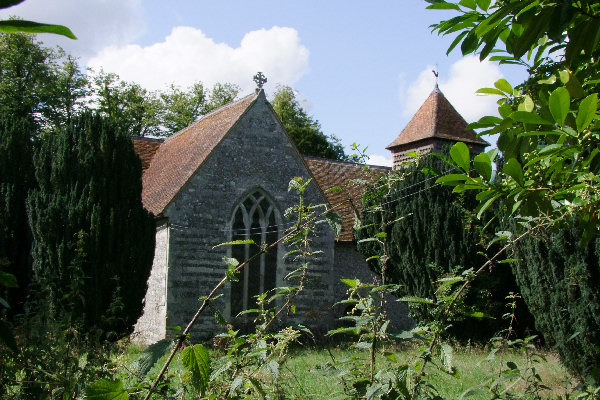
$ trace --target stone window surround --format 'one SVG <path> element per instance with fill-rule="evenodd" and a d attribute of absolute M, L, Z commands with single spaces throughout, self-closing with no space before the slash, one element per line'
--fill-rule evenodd
<path fill-rule="evenodd" d="M 244 215 L 244 225 L 247 227 L 252 224 L 251 216 L 255 212 L 259 212 L 259 220 L 261 228 L 261 242 L 265 241 L 267 233 L 273 230 L 268 221 L 273 217 L 275 222 L 277 240 L 282 236 L 282 221 L 280 209 L 272 196 L 267 191 L 262 188 L 257 186 L 247 191 L 235 202 L 228 225 L 229 241 L 235 240 L 234 235 L 235 229 L 236 215 L 240 210 Z M 277 246 L 276 257 L 276 270 L 273 288 L 281 285 L 282 280 L 283 258 L 283 250 L 281 244 Z M 232 305 L 233 295 L 231 282 L 227 282 L 224 292 L 226 293 L 225 316 L 228 320 L 237 316 L 232 314 Z M 239 279 L 244 282 L 243 308 L 245 309 L 249 303 L 248 300 L 248 275 L 249 269 L 246 267 L 239 275 Z M 264 289 L 264 271 L 266 266 L 265 262 L 266 258 L 264 254 L 260 257 L 260 285 L 261 293 Z M 265 210 L 259 206 L 262 200 L 266 200 L 269 209 Z M 245 245 L 244 248 L 245 259 L 248 258 L 250 245 Z M 233 257 L 232 245 L 228 247 L 227 254 L 228 257 Z M 250 211 L 244 204 L 250 199 L 252 203 Z M 239 259 L 240 264 L 245 260 Z"/>

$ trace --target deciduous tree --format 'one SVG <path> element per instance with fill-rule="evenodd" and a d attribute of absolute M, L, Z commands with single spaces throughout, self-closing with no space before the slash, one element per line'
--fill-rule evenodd
<path fill-rule="evenodd" d="M 293 89 L 288 86 L 280 86 L 277 90 L 271 102 L 275 111 L 300 152 L 305 155 L 340 160 L 347 159 L 340 141 L 334 136 L 326 136 L 321 130 L 320 124 L 305 112 L 297 99 Z"/>

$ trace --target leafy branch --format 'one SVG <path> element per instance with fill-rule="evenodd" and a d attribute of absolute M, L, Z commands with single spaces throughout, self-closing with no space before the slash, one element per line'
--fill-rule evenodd
<path fill-rule="evenodd" d="M 77 39 L 77 37 L 72 33 L 70 29 L 62 25 L 50 24 L 36 22 L 18 19 L 10 19 L 8 20 L 0 20 L 0 32 L 11 33 L 28 33 L 32 34 L 49 33 L 65 36 L 71 39 Z M 25 0 L 0 0 L 0 9 L 5 9 L 21 3 Z"/>

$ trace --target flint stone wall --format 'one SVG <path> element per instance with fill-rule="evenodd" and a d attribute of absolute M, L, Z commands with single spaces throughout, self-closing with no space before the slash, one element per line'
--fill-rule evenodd
<path fill-rule="evenodd" d="M 289 180 L 297 176 L 308 179 L 310 175 L 303 160 L 294 147 L 264 97 L 259 97 L 211 154 L 165 209 L 164 214 L 169 222 L 169 270 L 167 284 L 168 307 L 166 314 L 166 326 L 185 326 L 200 305 L 199 297 L 207 295 L 225 275 L 226 265 L 222 258 L 231 254 L 227 246 L 213 247 L 231 240 L 231 220 L 235 207 L 249 194 L 259 189 L 268 194 L 277 211 L 278 218 L 281 223 L 280 234 L 292 225 L 283 216 L 286 209 L 299 203 L 296 191 L 288 191 Z M 309 277 L 311 281 L 295 301 L 297 313 L 291 317 L 297 323 L 311 323 L 311 313 L 332 302 L 333 233 L 328 226 L 321 224 L 311 245 L 324 252 L 311 262 Z M 197 320 L 192 337 L 203 338 L 211 337 L 223 331 L 209 310 Z M 288 250 L 282 243 L 278 248 L 277 286 L 288 286 L 283 277 L 297 268 L 299 264 L 283 256 Z M 229 319 L 230 287 L 226 284 L 221 291 L 224 295 L 212 303 L 213 307 Z M 311 183 L 305 194 L 305 204 L 325 204 L 325 198 L 315 183 Z M 320 318 L 319 325 L 328 324 L 329 320 Z"/>

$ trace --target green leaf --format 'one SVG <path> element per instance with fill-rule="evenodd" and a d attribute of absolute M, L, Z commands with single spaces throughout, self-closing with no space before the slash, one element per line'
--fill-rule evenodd
<path fill-rule="evenodd" d="M 588 127 L 591 122 L 594 118 L 597 110 L 598 100 L 598 93 L 593 93 L 582 100 L 579 106 L 578 113 L 576 119 L 577 132 L 581 132 Z"/>
<path fill-rule="evenodd" d="M 249 377 L 248 379 L 253 387 L 260 396 L 261 399 L 266 399 L 267 397 L 265 392 L 261 385 L 260 381 L 257 380 L 253 378 Z"/>
<path fill-rule="evenodd" d="M 358 243 L 373 242 L 380 242 L 380 240 L 374 237 L 370 237 L 372 238 L 367 238 L 359 240 Z"/>
<path fill-rule="evenodd" d="M 0 286 L 15 288 L 19 287 L 18 286 L 16 278 L 14 275 L 1 271 L 0 272 Z"/>
<path fill-rule="evenodd" d="M 477 4 L 475 0 L 460 0 L 459 4 L 463 6 L 472 10 L 474 10 L 477 8 Z"/>
<path fill-rule="evenodd" d="M 453 9 L 459 11 L 460 11 L 460 7 L 457 5 L 453 3 L 449 3 L 445 2 L 441 2 L 432 4 L 426 7 L 426 9 Z"/>
<path fill-rule="evenodd" d="M 148 372 L 155 364 L 173 345 L 173 341 L 169 339 L 164 339 L 147 347 L 140 355 L 132 364 L 133 369 L 135 369 L 138 374 L 143 376 L 147 374 Z"/>
<path fill-rule="evenodd" d="M 359 342 L 355 344 L 354 347 L 358 349 L 371 349 L 373 344 L 370 342 Z"/>
<path fill-rule="evenodd" d="M 571 96 L 575 98 L 580 98 L 584 96 L 584 90 L 576 76 L 572 75 L 568 82 L 565 85 L 565 87 L 568 91 Z"/>
<path fill-rule="evenodd" d="M 440 355 L 444 368 L 445 372 L 452 374 L 454 373 L 453 362 L 453 350 L 451 346 L 447 344 L 442 344 L 440 347 Z"/>
<path fill-rule="evenodd" d="M 239 261 L 235 258 L 229 257 L 224 256 L 226 257 L 223 257 L 223 261 L 230 267 L 236 267 L 239 265 Z"/>
<path fill-rule="evenodd" d="M 477 218 L 480 219 L 482 215 L 493 203 L 496 200 L 501 196 L 501 192 L 489 198 L 483 203 L 479 209 L 477 214 Z"/>
<path fill-rule="evenodd" d="M 481 312 L 471 312 L 469 313 L 465 313 L 465 315 L 470 316 L 468 317 L 483 319 L 481 318 L 495 319 L 495 318 L 485 313 Z"/>
<path fill-rule="evenodd" d="M 498 262 L 501 264 L 508 263 L 512 263 L 520 261 L 520 259 L 514 258 L 508 258 L 510 259 L 505 259 Z"/>
<path fill-rule="evenodd" d="M 474 93 L 479 94 L 492 94 L 496 95 L 505 96 L 505 93 L 500 90 L 493 88 L 480 88 Z"/>
<path fill-rule="evenodd" d="M 458 166 L 468 173 L 470 169 L 470 157 L 469 150 L 465 143 L 461 142 L 457 142 L 457 143 L 453 145 L 450 149 L 450 156 Z"/>
<path fill-rule="evenodd" d="M 225 246 L 234 245 L 238 245 L 255 244 L 255 242 L 253 240 L 249 239 L 245 240 L 236 240 L 224 243 L 219 244 L 215 246 L 213 246 L 213 249 L 218 247 Z"/>
<path fill-rule="evenodd" d="M 434 304 L 433 300 L 427 298 L 423 298 L 414 296 L 404 296 L 396 300 L 399 301 L 413 303 L 426 304 L 430 304 L 430 305 Z"/>
<path fill-rule="evenodd" d="M 498 89 L 510 95 L 512 95 L 514 90 L 513 89 L 509 82 L 505 79 L 500 79 L 494 83 L 494 86 Z"/>
<path fill-rule="evenodd" d="M 61 35 L 73 39 L 78 39 L 67 27 L 60 25 L 47 24 L 30 21 L 20 20 L 4 20 L 0 22 L 0 32 L 13 33 L 19 33 L 19 32 L 36 34 L 43 33 L 51 33 Z"/>
<path fill-rule="evenodd" d="M 557 80 L 556 75 L 552 75 L 546 79 L 538 80 L 538 83 L 541 84 L 554 84 L 556 81 Z"/>
<path fill-rule="evenodd" d="M 361 282 L 355 279 L 340 279 L 341 282 L 347 285 L 352 288 L 353 288 L 357 287 L 360 283 Z"/>
<path fill-rule="evenodd" d="M 463 182 L 470 178 L 466 175 L 462 174 L 449 174 L 441 177 L 436 180 L 436 184 L 438 183 L 455 184 L 459 182 Z"/>
<path fill-rule="evenodd" d="M 481 10 L 482 9 L 483 11 L 487 11 L 491 3 L 491 0 L 477 0 L 477 3 Z"/>
<path fill-rule="evenodd" d="M 21 3 L 25 0 L 0 0 L 0 9 L 4 9 Z"/>
<path fill-rule="evenodd" d="M 534 112 L 518 111 L 514 111 L 516 112 L 511 113 L 509 117 L 514 121 L 523 123 L 541 125 L 553 125 L 553 122 L 550 122 L 544 119 Z"/>
<path fill-rule="evenodd" d="M 339 237 L 340 234 L 342 229 L 342 217 L 338 213 L 331 211 L 327 211 L 324 215 L 328 223 L 332 229 L 336 237 Z"/>
<path fill-rule="evenodd" d="M 473 52 L 478 48 L 479 44 L 479 39 L 472 29 L 465 37 L 462 43 L 461 44 L 461 51 L 464 56 Z"/>
<path fill-rule="evenodd" d="M 558 125 L 562 126 L 569 111 L 570 105 L 570 97 L 569 93 L 565 87 L 559 87 L 552 92 L 549 98 L 549 108 L 552 115 L 555 121 Z"/>
<path fill-rule="evenodd" d="M 228 324 L 228 322 L 227 321 L 219 310 L 216 310 L 214 316 L 215 314 L 215 319 L 217 323 L 221 326 L 227 326 Z"/>
<path fill-rule="evenodd" d="M 450 54 L 451 51 L 455 48 L 457 44 L 461 42 L 461 41 L 468 32 L 469 31 L 463 31 L 455 38 L 449 47 L 446 52 L 446 55 Z"/>
<path fill-rule="evenodd" d="M 506 366 L 512 370 L 518 370 L 518 366 L 516 365 L 517 364 L 511 361 L 508 361 L 506 364 L 508 365 Z"/>
<path fill-rule="evenodd" d="M 490 181 L 492 174 L 492 165 L 491 160 L 488 154 L 484 153 L 481 153 L 474 157 L 473 161 L 473 165 L 476 170 L 486 181 Z"/>
<path fill-rule="evenodd" d="M 524 98 L 523 102 L 519 105 L 518 110 L 521 111 L 532 112 L 534 109 L 534 103 L 532 99 L 529 95 L 525 95 Z"/>
<path fill-rule="evenodd" d="M 123 383 L 119 380 L 112 381 L 107 379 L 101 379 L 94 382 L 85 389 L 85 398 L 92 400 L 125 400 L 129 399 L 128 393 L 123 388 Z"/>
<path fill-rule="evenodd" d="M 520 186 L 523 186 L 524 180 L 523 171 L 521 166 L 519 162 L 514 158 L 510 158 L 503 166 L 503 171 L 508 175 L 514 179 Z"/>
<path fill-rule="evenodd" d="M 197 344 L 185 348 L 182 354 L 182 361 L 184 365 L 191 374 L 191 382 L 195 389 L 202 393 L 207 389 L 210 376 L 210 358 L 206 349 L 201 344 Z"/>

